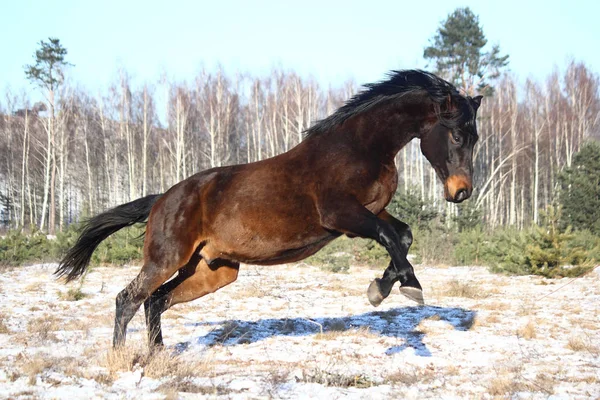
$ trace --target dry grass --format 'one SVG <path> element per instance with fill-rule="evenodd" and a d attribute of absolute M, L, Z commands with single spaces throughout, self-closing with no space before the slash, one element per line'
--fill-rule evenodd
<path fill-rule="evenodd" d="M 487 387 L 488 393 L 493 396 L 499 396 L 505 398 L 511 398 L 518 392 L 528 391 L 541 392 L 550 396 L 554 391 L 554 386 L 558 383 L 557 374 L 542 372 L 538 373 L 533 379 L 528 379 L 523 375 L 524 367 L 523 362 L 512 365 L 506 365 L 495 368 L 496 376 L 489 381 Z"/>
<path fill-rule="evenodd" d="M 240 285 L 230 292 L 229 297 L 232 299 L 246 299 L 250 297 L 259 298 L 269 295 L 268 285 L 262 285 L 258 283 L 252 283 L 244 286 Z"/>
<path fill-rule="evenodd" d="M 473 282 L 464 282 L 456 280 L 451 280 L 448 284 L 446 288 L 442 292 L 442 294 L 449 297 L 458 297 L 474 299 L 483 298 L 490 295 L 480 287 L 475 286 Z"/>
<path fill-rule="evenodd" d="M 411 385 L 419 381 L 418 373 L 413 369 L 411 370 L 400 370 L 387 375 L 384 379 L 384 382 L 388 384 L 396 384 Z"/>
<path fill-rule="evenodd" d="M 483 318 L 478 317 L 475 321 L 474 327 L 489 327 L 500 322 L 501 322 L 501 320 L 498 316 L 498 315 L 494 313 L 495 314 L 490 314 Z"/>
<path fill-rule="evenodd" d="M 38 281 L 30 283 L 24 287 L 24 291 L 29 292 L 39 292 L 44 286 L 44 282 Z"/>
<path fill-rule="evenodd" d="M 183 379 L 176 379 L 162 384 L 157 390 L 165 395 L 165 400 L 175 400 L 181 398 L 178 394 L 182 392 L 185 393 L 196 394 L 204 396 L 208 396 L 211 398 L 228 394 L 234 392 L 223 385 L 199 385 L 193 382 L 189 378 Z"/>
<path fill-rule="evenodd" d="M 491 379 L 488 383 L 487 388 L 488 393 L 493 396 L 505 396 L 509 398 L 517 392 L 527 389 L 523 383 L 518 377 L 519 371 L 516 371 L 515 368 L 502 368 L 500 369 L 496 369 L 496 376 Z"/>
<path fill-rule="evenodd" d="M 477 308 L 496 311 L 506 311 L 510 309 L 512 306 L 508 303 L 497 301 L 493 301 L 495 302 L 487 302 L 474 306 Z"/>
<path fill-rule="evenodd" d="M 167 350 L 162 349 L 149 353 L 141 343 L 134 343 L 122 348 L 109 350 L 105 357 L 104 364 L 108 371 L 111 377 L 115 377 L 119 372 L 128 371 L 132 371 L 137 368 L 142 368 L 144 376 L 157 379 L 170 377 L 181 380 L 196 376 L 197 373 L 207 372 L 207 365 L 201 362 L 184 360 L 177 355 L 174 355 Z"/>
<path fill-rule="evenodd" d="M 55 361 L 54 359 L 45 354 L 37 354 L 34 356 L 27 356 L 20 353 L 15 360 L 15 365 L 19 372 L 15 372 L 13 378 L 14 380 L 20 376 L 25 375 L 29 377 L 28 381 L 31 386 L 36 384 L 38 375 L 52 367 Z"/>
<path fill-rule="evenodd" d="M 302 377 L 301 381 L 305 383 L 317 383 L 326 386 L 341 387 L 345 387 L 368 388 L 378 385 L 368 377 L 361 374 L 348 374 L 340 372 L 329 371 L 318 367 L 310 369 L 306 369 L 302 371 Z"/>
<path fill-rule="evenodd" d="M 595 356 L 599 355 L 599 350 L 597 346 L 596 346 L 591 342 L 591 338 L 588 336 L 576 335 L 578 336 L 572 335 L 574 336 L 569 337 L 566 347 L 572 351 L 581 352 L 585 351 Z"/>
<path fill-rule="evenodd" d="M 527 298 L 522 301 L 517 310 L 517 315 L 520 316 L 528 316 L 535 315 L 538 305 L 533 299 L 529 298 Z"/>
<path fill-rule="evenodd" d="M 7 334 L 11 332 L 5 322 L 8 318 L 5 314 L 1 313 L 0 314 L 0 334 Z"/>
<path fill-rule="evenodd" d="M 230 339 L 235 339 L 235 343 L 242 344 L 249 343 L 251 338 L 250 335 L 251 328 L 249 325 L 245 326 L 241 325 L 235 321 L 229 321 L 223 325 L 220 331 L 217 335 L 215 339 L 215 343 L 220 344 L 224 343 Z"/>
<path fill-rule="evenodd" d="M 344 323 L 344 328 L 339 327 L 340 329 L 325 330 L 313 336 L 315 340 L 336 340 L 342 337 L 352 337 L 361 342 L 367 339 L 374 339 L 381 340 L 382 338 L 380 334 L 370 331 L 369 327 L 365 327 L 355 328 L 348 329 Z"/>
<path fill-rule="evenodd" d="M 535 324 L 530 320 L 528 320 L 528 322 L 523 326 L 517 330 L 517 335 L 520 337 L 527 339 L 532 339 L 536 337 L 537 336 Z"/>
<path fill-rule="evenodd" d="M 57 340 L 56 336 L 54 332 L 62 328 L 62 322 L 59 318 L 49 315 L 45 317 L 40 317 L 30 320 L 28 324 L 27 331 L 34 337 L 42 341 L 52 340 L 55 341 Z"/>
<path fill-rule="evenodd" d="M 59 297 L 61 300 L 68 301 L 77 301 L 81 300 L 86 297 L 87 297 L 87 295 L 81 291 L 81 287 L 77 288 L 70 288 L 65 292 L 59 292 Z"/>
<path fill-rule="evenodd" d="M 432 382 L 439 375 L 439 371 L 436 371 L 434 368 L 430 367 L 422 369 L 416 369 L 412 366 L 410 370 L 400 370 L 389 374 L 384 377 L 384 383 L 394 385 L 402 384 L 403 385 L 412 386 L 417 382 L 421 384 L 427 384 Z"/>

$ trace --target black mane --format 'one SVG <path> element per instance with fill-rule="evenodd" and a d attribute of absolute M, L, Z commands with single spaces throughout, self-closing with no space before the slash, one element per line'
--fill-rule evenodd
<path fill-rule="evenodd" d="M 363 112 L 385 101 L 399 99 L 410 92 L 425 91 L 434 103 L 440 106 L 450 98 L 455 99 L 462 98 L 455 86 L 431 73 L 420 70 L 393 70 L 388 73 L 389 79 L 376 83 L 364 85 L 365 89 L 356 94 L 330 116 L 317 122 L 305 131 L 306 137 L 325 132 L 339 125 L 351 117 Z M 445 125 L 454 126 L 460 115 L 456 112 L 444 112 L 438 111 L 440 118 Z"/>

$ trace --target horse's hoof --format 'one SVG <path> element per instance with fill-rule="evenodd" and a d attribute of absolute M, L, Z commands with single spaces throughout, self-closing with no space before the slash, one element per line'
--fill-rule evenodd
<path fill-rule="evenodd" d="M 368 288 L 367 294 L 369 302 L 375 307 L 379 306 L 385 298 L 382 293 L 378 282 L 379 280 L 380 279 L 376 279 L 371 282 L 371 283 Z"/>
<path fill-rule="evenodd" d="M 415 288 L 411 287 L 407 287 L 401 286 L 399 290 L 400 290 L 400 293 L 409 299 L 413 301 L 414 301 L 420 305 L 424 305 L 424 299 L 422 290 Z"/>

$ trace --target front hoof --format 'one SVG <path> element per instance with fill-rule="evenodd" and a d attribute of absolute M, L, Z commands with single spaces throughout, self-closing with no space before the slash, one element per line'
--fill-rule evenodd
<path fill-rule="evenodd" d="M 381 291 L 379 283 L 380 279 L 376 278 L 376 279 L 372 281 L 368 288 L 367 294 L 369 302 L 375 307 L 379 306 L 381 304 L 385 297 Z"/>
<path fill-rule="evenodd" d="M 422 290 L 412 287 L 401 286 L 399 290 L 400 290 L 400 293 L 409 299 L 413 301 L 414 301 L 420 305 L 424 305 L 424 299 Z"/>

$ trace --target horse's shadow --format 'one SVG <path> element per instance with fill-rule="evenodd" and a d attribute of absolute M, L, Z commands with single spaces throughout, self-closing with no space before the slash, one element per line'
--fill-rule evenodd
<path fill-rule="evenodd" d="M 216 345 L 233 346 L 257 342 L 270 337 L 279 336 L 305 336 L 336 331 L 345 331 L 362 328 L 381 335 L 404 339 L 404 343 L 399 346 L 393 346 L 387 350 L 385 354 L 392 354 L 400 352 L 407 348 L 413 348 L 417 355 L 427 357 L 431 356 L 431 352 L 423 342 L 425 334 L 417 329 L 418 325 L 424 320 L 429 318 L 447 322 L 458 331 L 466 331 L 471 328 L 477 312 L 460 308 L 447 308 L 430 306 L 396 308 L 385 311 L 376 311 L 352 316 L 340 317 L 296 318 L 263 319 L 255 321 L 233 320 L 227 320 L 191 323 L 185 324 L 189 326 L 214 326 L 215 328 L 205 335 L 197 338 L 195 343 L 209 347 Z M 184 351 L 191 345 L 190 341 L 177 344 L 175 349 L 179 352 Z"/>

